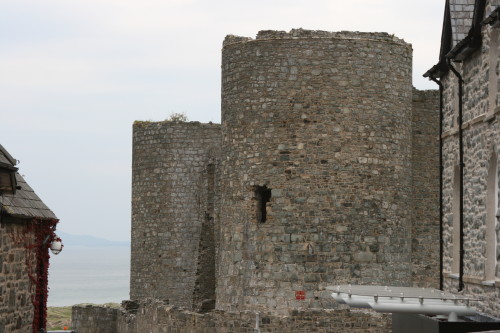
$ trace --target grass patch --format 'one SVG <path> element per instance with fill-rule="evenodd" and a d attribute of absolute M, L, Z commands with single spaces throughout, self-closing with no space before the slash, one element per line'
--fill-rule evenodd
<path fill-rule="evenodd" d="M 64 326 L 71 327 L 71 322 L 72 308 L 73 307 L 69 306 L 64 307 L 47 307 L 47 330 L 62 330 Z"/>

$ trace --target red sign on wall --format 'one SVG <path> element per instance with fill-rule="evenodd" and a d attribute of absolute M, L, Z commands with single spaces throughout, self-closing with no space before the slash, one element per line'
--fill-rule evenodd
<path fill-rule="evenodd" d="M 305 300 L 306 292 L 304 291 L 295 291 L 295 296 L 296 300 Z"/>

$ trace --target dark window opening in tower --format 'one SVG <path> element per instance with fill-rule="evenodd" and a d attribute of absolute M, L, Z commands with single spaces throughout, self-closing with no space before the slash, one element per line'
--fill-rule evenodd
<path fill-rule="evenodd" d="M 266 185 L 262 186 L 256 186 L 255 189 L 255 198 L 257 203 L 256 206 L 256 214 L 257 222 L 262 223 L 266 222 L 267 214 L 267 204 L 270 200 L 271 196 L 271 189 L 268 189 Z"/>

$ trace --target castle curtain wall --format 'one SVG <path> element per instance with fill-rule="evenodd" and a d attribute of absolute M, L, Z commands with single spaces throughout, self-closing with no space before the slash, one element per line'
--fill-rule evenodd
<path fill-rule="evenodd" d="M 416 287 L 426 287 L 439 288 L 439 211 L 438 207 L 439 199 L 439 131 L 438 127 L 439 121 L 439 92 L 434 90 L 420 91 L 413 89 L 412 128 L 412 207 L 413 211 L 411 236 L 412 240 L 412 284 Z"/>
<path fill-rule="evenodd" d="M 298 308 L 336 308 L 336 304 L 324 287 L 343 283 L 438 286 L 438 189 L 437 92 L 413 90 L 411 84 L 411 46 L 398 38 L 384 33 L 364 33 L 309 31 L 298 29 L 290 32 L 260 31 L 256 40 L 229 35 L 224 42 L 222 65 L 222 125 L 178 122 L 135 122 L 133 143 L 131 299 L 155 298 L 193 310 L 270 311 L 283 314 Z"/>

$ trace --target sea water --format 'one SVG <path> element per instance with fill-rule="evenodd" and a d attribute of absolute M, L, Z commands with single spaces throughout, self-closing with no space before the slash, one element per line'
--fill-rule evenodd
<path fill-rule="evenodd" d="M 111 302 L 119 303 L 129 298 L 130 262 L 130 246 L 101 246 L 97 247 L 65 246 L 62 252 L 58 255 L 51 254 L 49 272 L 49 285 L 48 306 L 66 306 L 84 303 L 90 303 L 101 304 Z"/>

